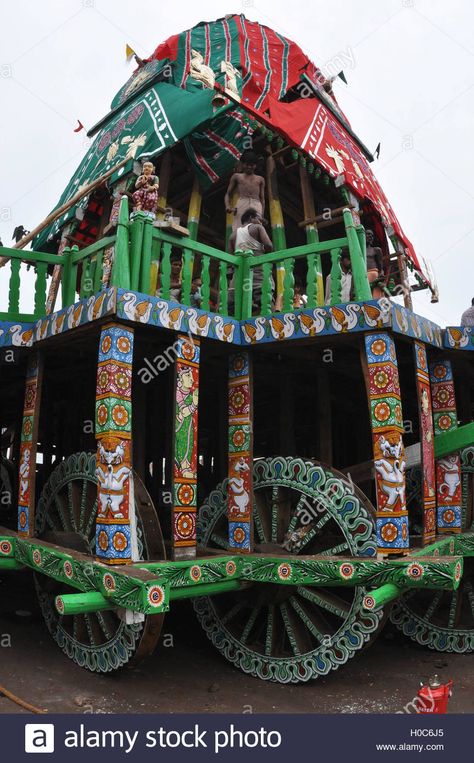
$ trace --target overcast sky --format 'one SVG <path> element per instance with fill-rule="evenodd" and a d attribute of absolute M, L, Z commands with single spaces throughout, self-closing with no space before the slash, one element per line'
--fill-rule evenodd
<path fill-rule="evenodd" d="M 416 251 L 433 263 L 440 291 L 440 303 L 431 306 L 429 291 L 414 297 L 415 310 L 441 324 L 459 325 L 460 315 L 474 296 L 474 183 L 474 42 L 473 38 L 474 8 L 468 0 L 343 0 L 332 2 L 316 0 L 243 0 L 187 2 L 154 0 L 19 0 L 3 4 L 0 34 L 0 139 L 2 163 L 0 182 L 0 235 L 5 246 L 10 244 L 13 228 L 20 223 L 31 230 L 53 207 L 88 147 L 85 132 L 73 133 L 79 118 L 88 128 L 107 112 L 112 98 L 134 68 L 125 62 L 124 50 L 126 41 L 142 56 L 149 55 L 161 41 L 204 20 L 210 21 L 229 13 L 244 13 L 248 18 L 264 23 L 297 42 L 320 67 L 344 54 L 352 63 L 345 68 L 348 86 L 338 80 L 335 92 L 355 131 L 371 150 L 381 141 L 381 156 L 372 166 Z M 5 293 L 7 269 L 0 270 L 0 293 Z"/>

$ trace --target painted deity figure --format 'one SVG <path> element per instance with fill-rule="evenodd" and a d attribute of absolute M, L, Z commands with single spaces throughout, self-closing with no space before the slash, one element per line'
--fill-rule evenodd
<path fill-rule="evenodd" d="M 19 470 L 20 480 L 19 501 L 26 501 L 28 496 L 29 479 L 30 465 L 30 448 L 25 448 L 23 452 L 23 457 L 20 466 Z"/>
<path fill-rule="evenodd" d="M 190 71 L 190 75 L 195 79 L 199 81 L 207 88 L 214 89 L 215 77 L 213 70 L 209 66 L 205 64 L 203 56 L 200 52 L 193 49 L 191 52 Z"/>
<path fill-rule="evenodd" d="M 122 504 L 125 499 L 125 484 L 131 475 L 131 468 L 125 464 L 125 446 L 123 442 L 114 438 L 105 438 L 99 443 L 98 454 L 98 464 L 96 469 L 99 485 L 99 501 L 100 505 L 99 516 L 105 517 L 111 514 L 116 520 L 125 518 Z"/>
<path fill-rule="evenodd" d="M 452 501 L 460 484 L 459 456 L 455 455 L 450 455 L 437 461 L 441 479 L 439 487 L 439 493 L 445 497 L 445 501 Z"/>
<path fill-rule="evenodd" d="M 381 451 L 382 458 L 378 458 L 374 460 L 374 464 L 378 478 L 378 486 L 386 498 L 383 510 L 392 512 L 398 509 L 405 510 L 405 473 L 406 463 L 403 456 L 403 444 L 400 436 L 398 442 L 391 444 L 382 434 L 377 445 L 377 450 Z"/>
<path fill-rule="evenodd" d="M 142 166 L 142 173 L 137 179 L 135 185 L 136 189 L 133 194 L 133 211 L 143 211 L 155 214 L 158 200 L 159 182 L 159 178 L 154 173 L 154 167 L 152 162 L 145 161 Z"/>
<path fill-rule="evenodd" d="M 176 432 L 175 455 L 176 465 L 183 478 L 194 478 L 193 455 L 195 447 L 195 439 L 194 414 L 198 406 L 198 389 L 193 389 L 194 381 L 192 369 L 188 367 L 178 368 L 177 377 L 176 406 Z"/>
<path fill-rule="evenodd" d="M 246 515 L 249 511 L 249 504 L 250 498 L 248 490 L 248 478 L 246 474 L 250 468 L 245 458 L 241 456 L 232 464 L 229 481 L 229 485 L 231 492 L 231 497 L 232 504 L 230 510 L 231 516 Z"/>

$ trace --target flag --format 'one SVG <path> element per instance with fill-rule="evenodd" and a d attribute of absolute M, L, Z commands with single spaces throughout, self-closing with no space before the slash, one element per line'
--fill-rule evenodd
<path fill-rule="evenodd" d="M 128 62 L 132 57 L 136 55 L 136 54 L 132 47 L 127 44 L 126 45 L 126 58 Z"/>

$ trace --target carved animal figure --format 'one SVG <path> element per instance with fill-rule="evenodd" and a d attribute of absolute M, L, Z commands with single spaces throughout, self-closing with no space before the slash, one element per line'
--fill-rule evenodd
<path fill-rule="evenodd" d="M 137 295 L 132 293 L 125 293 L 122 298 L 124 305 L 124 312 L 128 319 L 137 322 L 147 323 L 151 314 L 152 306 L 152 302 L 149 300 L 145 300 L 137 301 Z"/>
<path fill-rule="evenodd" d="M 385 511 L 394 511 L 398 500 L 400 500 L 401 506 L 405 507 L 405 488 L 404 473 L 407 462 L 396 459 L 392 462 L 384 458 L 374 461 L 374 465 L 378 474 L 380 475 L 381 479 L 379 483 L 383 491 L 387 497 L 387 501 L 384 508 Z"/>
<path fill-rule="evenodd" d="M 238 476 L 233 476 L 229 478 L 229 484 L 232 494 L 233 502 L 237 508 L 239 514 L 244 514 L 248 511 L 249 499 L 249 494 L 244 485 L 244 477 Z M 239 475 L 248 471 L 250 467 L 242 456 L 233 466 L 233 471 Z"/>
<path fill-rule="evenodd" d="M 242 331 L 245 339 L 247 343 L 254 344 L 265 336 L 265 331 L 266 319 L 263 317 L 259 317 L 255 319 L 254 324 L 249 324 L 245 323 L 242 327 Z"/>
<path fill-rule="evenodd" d="M 216 335 L 221 341 L 232 342 L 235 328 L 235 324 L 231 323 L 224 323 L 222 316 L 214 316 L 215 325 L 215 329 Z"/>
<path fill-rule="evenodd" d="M 300 324 L 301 331 L 306 335 L 313 336 L 323 331 L 325 327 L 325 323 L 326 311 L 322 308 L 315 308 L 310 315 L 304 313 L 298 314 L 298 320 Z"/>
<path fill-rule="evenodd" d="M 120 519 L 125 517 L 120 508 L 124 498 L 123 491 L 124 484 L 131 474 L 131 468 L 125 465 L 122 465 L 125 453 L 123 443 L 119 441 L 114 447 L 105 447 L 102 441 L 99 446 L 99 456 L 100 462 L 96 469 L 99 485 L 100 516 L 107 516 L 108 513 L 112 513 L 114 517 Z"/>
<path fill-rule="evenodd" d="M 441 459 L 439 459 L 437 463 L 441 470 L 443 482 L 439 486 L 439 491 L 441 495 L 445 495 L 446 500 L 452 500 L 460 483 L 460 478 L 458 460 L 458 458 L 455 454 Z"/>

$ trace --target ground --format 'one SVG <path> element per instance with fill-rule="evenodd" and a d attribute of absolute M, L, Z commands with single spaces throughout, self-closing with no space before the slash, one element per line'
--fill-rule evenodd
<path fill-rule="evenodd" d="M 213 647 L 198 625 L 189 602 L 174 603 L 172 612 L 165 619 L 163 634 L 173 634 L 165 639 L 165 643 L 175 642 L 173 647 L 160 645 L 154 655 L 139 667 L 107 676 L 92 674 L 76 666 L 62 653 L 49 636 L 36 604 L 30 572 L 4 573 L 0 576 L 0 643 L 12 643 L 0 649 L 0 686 L 34 705 L 50 712 L 87 713 L 193 712 L 216 713 L 399 713 L 416 695 L 420 681 L 437 672 L 442 679 L 454 679 L 454 692 L 449 704 L 449 713 L 474 713 L 474 660 L 472 655 L 439 654 L 419 646 L 402 636 L 389 624 L 375 643 L 337 671 L 328 676 L 306 684 L 282 685 L 257 680 L 242 673 L 225 661 Z M 0 713 L 24 712 L 9 699 L 0 694 Z"/>

